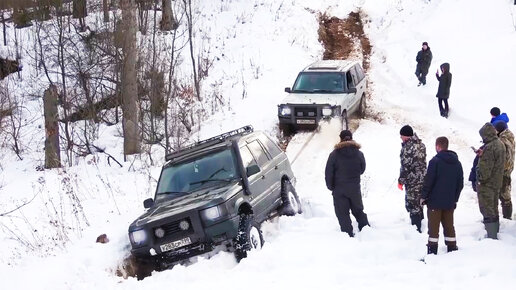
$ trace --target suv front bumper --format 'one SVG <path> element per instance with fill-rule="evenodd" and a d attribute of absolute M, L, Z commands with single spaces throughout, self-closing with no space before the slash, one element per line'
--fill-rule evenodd
<path fill-rule="evenodd" d="M 334 106 L 327 104 L 282 104 L 278 106 L 278 117 L 280 125 L 285 124 L 296 126 L 304 126 L 317 125 L 321 119 L 329 119 L 335 116 L 340 116 L 340 106 Z M 285 113 L 290 111 L 290 113 L 288 114 Z"/>

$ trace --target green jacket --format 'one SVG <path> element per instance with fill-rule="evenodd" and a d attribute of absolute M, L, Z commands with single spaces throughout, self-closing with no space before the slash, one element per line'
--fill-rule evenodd
<path fill-rule="evenodd" d="M 505 147 L 505 157 L 504 176 L 509 177 L 510 177 L 512 172 L 514 168 L 515 148 L 515 144 L 514 135 L 509 129 L 505 129 L 505 130 L 498 134 L 500 140 L 501 140 Z"/>
<path fill-rule="evenodd" d="M 487 122 L 479 131 L 481 137 L 485 145 L 479 159 L 476 169 L 477 180 L 480 186 L 483 186 L 495 189 L 500 189 L 502 185 L 503 176 L 505 164 L 505 147 L 498 137 L 497 132 L 493 125 Z"/>

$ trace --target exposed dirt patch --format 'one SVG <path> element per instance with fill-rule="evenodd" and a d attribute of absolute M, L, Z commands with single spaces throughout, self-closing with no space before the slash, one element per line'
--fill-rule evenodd
<path fill-rule="evenodd" d="M 369 60 L 371 52 L 371 45 L 368 37 L 364 32 L 361 11 L 357 12 L 351 12 L 346 19 L 340 19 L 336 17 L 330 17 L 324 13 L 319 15 L 319 23 L 320 25 L 318 30 L 319 40 L 323 44 L 325 51 L 323 55 L 323 59 L 361 59 L 363 68 L 367 71 L 369 67 Z"/>

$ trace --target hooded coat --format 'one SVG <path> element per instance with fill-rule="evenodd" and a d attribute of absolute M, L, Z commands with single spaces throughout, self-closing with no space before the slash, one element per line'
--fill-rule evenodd
<path fill-rule="evenodd" d="M 496 122 L 501 121 L 505 121 L 503 122 L 508 123 L 509 121 L 509 119 L 506 113 L 501 113 L 500 115 L 496 116 L 491 119 L 490 123 L 494 125 Z"/>
<path fill-rule="evenodd" d="M 514 168 L 515 148 L 515 144 L 514 135 L 508 128 L 498 134 L 500 141 L 504 144 L 505 148 L 505 157 L 504 176 L 509 177 L 510 177 L 512 172 Z"/>
<path fill-rule="evenodd" d="M 477 180 L 481 186 L 499 190 L 502 186 L 503 175 L 505 166 L 505 147 L 498 137 L 496 129 L 489 123 L 487 123 L 478 131 L 485 145 L 479 159 L 476 169 Z"/>
<path fill-rule="evenodd" d="M 439 85 L 438 90 L 436 97 L 442 99 L 447 99 L 449 98 L 450 90 L 452 79 L 452 75 L 450 72 L 450 67 L 449 63 L 444 63 L 440 65 L 442 72 L 443 73 L 439 76 L 438 72 L 436 75 L 437 80 L 439 81 Z"/>
<path fill-rule="evenodd" d="M 456 153 L 449 150 L 442 150 L 430 160 L 422 191 L 422 198 L 426 200 L 427 205 L 429 209 L 449 210 L 454 209 L 463 188 L 463 169 Z"/>
<path fill-rule="evenodd" d="M 353 140 L 349 140 L 347 141 L 343 141 L 335 145 L 334 149 L 328 158 L 325 170 L 325 179 L 327 188 L 332 191 L 333 195 L 342 195 L 346 196 L 361 195 L 360 184 L 360 175 L 364 173 L 366 166 L 364 155 L 360 150 L 361 146 Z"/>

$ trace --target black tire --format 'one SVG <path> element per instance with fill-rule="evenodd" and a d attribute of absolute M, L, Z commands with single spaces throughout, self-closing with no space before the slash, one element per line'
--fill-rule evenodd
<path fill-rule="evenodd" d="M 241 214 L 240 217 L 238 233 L 236 238 L 235 247 L 235 256 L 238 263 L 242 259 L 247 257 L 247 252 L 256 249 L 260 249 L 263 245 L 264 241 L 263 236 L 258 224 L 254 222 L 253 214 Z"/>
<path fill-rule="evenodd" d="M 359 106 L 357 110 L 357 117 L 359 118 L 363 118 L 365 117 L 366 109 L 366 98 L 363 94 L 360 100 Z"/>
<path fill-rule="evenodd" d="M 280 213 L 283 215 L 291 216 L 302 213 L 302 209 L 300 201 L 295 189 L 292 185 L 288 180 L 284 180 L 282 183 L 281 193 L 282 205 Z"/>
<path fill-rule="evenodd" d="M 279 126 L 280 133 L 286 138 L 286 137 L 290 137 L 294 133 L 293 126 L 290 124 L 280 123 Z"/>

